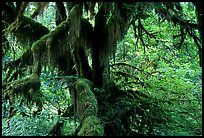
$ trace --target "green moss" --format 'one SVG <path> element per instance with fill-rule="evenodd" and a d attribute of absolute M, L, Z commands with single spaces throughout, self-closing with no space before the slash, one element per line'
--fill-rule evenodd
<path fill-rule="evenodd" d="M 101 124 L 100 120 L 96 116 L 92 115 L 93 116 L 88 116 L 88 117 L 84 119 L 82 126 L 78 134 L 80 136 L 103 136 L 104 134 L 104 129 L 102 125 Z"/>
<path fill-rule="evenodd" d="M 31 48 L 32 52 L 39 51 L 43 48 L 44 45 L 45 47 L 45 44 L 47 40 L 47 39 L 49 36 L 49 34 L 46 35 L 42 37 L 42 38 L 35 42 L 33 44 Z"/>
<path fill-rule="evenodd" d="M 23 17 L 21 22 L 19 22 L 19 27 L 14 31 L 13 32 L 19 39 L 22 43 L 27 43 L 27 45 L 29 40 L 31 44 L 37 40 L 44 35 L 49 33 L 49 30 L 41 24 L 35 21 L 30 18 L 26 17 Z"/>
<path fill-rule="evenodd" d="M 58 59 L 60 55 L 62 55 L 63 52 L 67 52 L 67 48 L 65 47 L 68 47 L 66 43 L 66 39 L 66 35 L 63 34 L 68 31 L 68 25 L 67 20 L 63 22 L 56 28 L 56 29 L 45 35 L 41 38 L 35 42 L 33 44 L 31 49 L 34 54 L 34 60 L 37 59 L 35 60 L 40 60 L 40 58 L 42 55 L 42 54 L 47 57 L 45 58 L 47 62 L 52 67 L 56 66 L 58 63 Z M 63 43 L 59 43 L 59 39 L 60 41 L 64 41 Z M 65 38 L 65 39 L 62 40 L 61 38 Z M 33 61 L 35 62 L 37 61 Z M 44 54 L 45 53 L 47 54 Z"/>
<path fill-rule="evenodd" d="M 72 136 L 72 135 L 75 131 L 76 127 L 80 126 L 79 125 L 79 123 L 74 121 L 75 120 L 65 120 L 63 123 L 63 124 L 60 130 L 61 131 L 61 135 L 64 136 Z"/>
<path fill-rule="evenodd" d="M 83 78 L 79 78 L 77 82 L 79 82 L 83 84 L 84 83 L 86 83 L 91 89 L 93 86 L 93 82 L 90 81 L 90 80 Z"/>
<path fill-rule="evenodd" d="M 76 85 L 77 97 L 77 101 L 74 102 L 77 102 L 77 116 L 80 121 L 84 119 L 82 118 L 85 118 L 90 115 L 96 115 L 98 111 L 97 102 L 96 98 L 95 97 L 95 96 L 91 90 L 89 85 L 92 83 L 88 80 L 86 79 L 79 79 L 78 81 L 77 79 Z"/>

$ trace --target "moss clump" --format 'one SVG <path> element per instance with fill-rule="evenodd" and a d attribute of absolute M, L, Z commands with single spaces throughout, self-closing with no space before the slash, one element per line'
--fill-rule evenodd
<path fill-rule="evenodd" d="M 85 118 L 90 115 L 96 115 L 98 111 L 97 102 L 96 98 L 95 97 L 95 96 L 91 90 L 89 84 L 90 86 L 91 82 L 85 79 L 81 79 L 77 80 L 76 84 L 77 98 L 75 102 L 76 102 L 77 108 L 76 106 L 77 110 L 76 109 L 77 113 L 77 118 L 81 121 Z"/>
<path fill-rule="evenodd" d="M 84 119 L 82 126 L 78 134 L 80 136 L 103 136 L 104 134 L 104 130 L 102 125 L 101 124 L 100 120 L 98 119 L 99 118 L 93 115 L 91 115 Z"/>
<path fill-rule="evenodd" d="M 44 35 L 49 33 L 49 31 L 46 27 L 39 23 L 35 21 L 30 18 L 26 17 L 22 17 L 22 19 L 19 23 L 19 25 L 13 32 L 18 38 L 20 41 L 20 42 L 28 44 L 29 41 L 30 43 L 31 44 L 37 40 Z"/>

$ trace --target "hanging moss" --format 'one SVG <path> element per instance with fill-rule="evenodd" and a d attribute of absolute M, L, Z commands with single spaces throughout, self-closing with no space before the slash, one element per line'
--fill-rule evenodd
<path fill-rule="evenodd" d="M 81 6 L 77 5 L 75 6 L 71 9 L 71 10 L 69 14 L 68 20 L 69 28 L 69 36 L 70 44 L 74 44 L 73 43 L 78 41 L 75 41 L 79 38 L 81 29 L 81 21 L 82 11 Z"/>
<path fill-rule="evenodd" d="M 64 36 L 58 35 L 60 36 L 54 36 L 54 40 L 53 38 L 49 38 L 47 41 L 47 47 L 48 45 L 47 54 L 47 58 L 48 62 L 51 67 L 56 67 L 59 63 L 60 62 L 59 59 L 61 59 L 66 60 L 62 58 L 65 58 L 66 54 L 68 54 L 70 50 L 68 45 L 67 34 L 62 35 Z"/>
<path fill-rule="evenodd" d="M 48 62 L 49 63 L 54 66 L 56 65 L 56 60 L 59 54 L 61 53 L 57 52 L 56 53 L 56 48 L 59 48 L 56 45 L 56 41 L 60 34 L 64 32 L 61 31 L 66 31 L 67 27 L 67 22 L 65 21 L 59 25 L 56 29 L 48 34 L 43 36 L 42 38 L 35 42 L 33 44 L 31 48 L 32 52 L 33 52 L 34 64 L 34 68 L 33 70 L 37 72 L 39 75 L 39 66 L 42 56 L 42 55 L 47 56 L 46 58 Z M 47 54 L 43 54 L 47 52 Z M 62 51 L 61 49 L 60 51 Z"/>
<path fill-rule="evenodd" d="M 103 45 L 101 49 L 102 49 L 100 53 L 99 54 L 99 59 L 101 62 L 102 64 L 104 61 L 105 65 L 110 55 L 113 54 L 116 48 L 117 41 L 119 41 L 120 40 L 122 36 L 121 32 L 122 30 L 121 26 L 122 22 L 122 18 L 120 13 L 121 11 L 117 3 L 115 7 L 112 11 L 111 10 L 112 14 L 109 18 L 110 19 L 106 19 L 106 23 L 104 27 L 104 36 L 103 36 L 105 39 L 106 40 L 104 45 Z"/>
<path fill-rule="evenodd" d="M 15 95 L 20 96 L 25 98 L 24 101 L 28 103 L 38 102 L 36 101 L 39 99 L 40 93 L 39 94 L 40 90 L 40 81 L 39 77 L 35 74 L 32 74 L 32 75 L 24 79 L 14 81 L 9 83 L 3 84 L 3 88 L 5 88 L 3 92 L 6 95 Z"/>
<path fill-rule="evenodd" d="M 50 61 L 57 56 L 61 54 L 51 50 L 56 43 L 55 44 L 56 39 L 60 37 L 63 33 L 67 31 L 68 27 L 68 22 L 72 16 L 63 22 L 53 31 L 49 33 L 48 29 L 44 27 L 40 24 L 26 17 L 23 17 L 21 21 L 16 24 L 17 28 L 13 29 L 13 33 L 18 36 L 19 40 L 25 41 L 25 38 L 31 39 L 33 43 L 31 49 L 33 53 L 33 74 L 25 79 L 19 80 L 14 81 L 5 85 L 7 88 L 7 92 L 14 93 L 20 93 L 32 101 L 33 97 L 35 96 L 34 93 L 35 92 L 39 91 L 40 86 L 40 82 L 39 77 L 41 70 L 41 60 L 42 56 L 46 51 L 49 48 L 48 53 L 50 60 Z M 74 9 L 78 9 L 77 8 L 73 8 L 73 10 L 72 14 L 76 14 L 75 13 Z M 73 17 L 77 17 L 79 15 L 77 15 Z M 58 55 L 54 56 L 52 55 L 56 54 Z M 53 52 L 49 52 L 49 50 L 51 51 Z M 42 37 L 40 36 L 45 35 Z M 49 53 L 53 53 L 54 54 L 51 54 Z M 60 52 L 62 51 L 61 49 Z"/>

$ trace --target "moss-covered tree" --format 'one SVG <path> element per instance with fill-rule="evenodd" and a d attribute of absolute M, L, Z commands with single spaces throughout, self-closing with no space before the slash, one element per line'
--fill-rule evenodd
<path fill-rule="evenodd" d="M 15 95 L 25 96 L 28 102 L 37 102 L 40 112 L 42 109 L 42 101 L 38 100 L 40 95 L 40 76 L 42 67 L 52 69 L 58 68 L 60 76 L 69 76 L 77 75 L 78 79 L 71 82 L 70 90 L 76 119 L 80 122 L 80 126 L 76 130 L 75 135 L 135 135 L 131 131 L 129 123 L 130 121 L 129 117 L 140 109 L 131 106 L 120 112 L 116 110 L 129 105 L 116 104 L 118 99 L 123 99 L 127 100 L 127 97 L 136 97 L 142 93 L 134 92 L 134 95 L 130 95 L 127 91 L 121 90 L 112 82 L 109 73 L 109 60 L 110 56 L 115 54 L 117 42 L 123 39 L 132 24 L 136 36 L 146 48 L 143 38 L 143 33 L 155 39 L 156 37 L 145 29 L 141 21 L 148 18 L 148 11 L 154 11 L 158 16 L 159 22 L 167 21 L 172 22 L 180 27 L 180 34 L 174 37 L 180 37 L 180 42 L 176 45 L 179 49 L 184 41 L 186 34 L 189 34 L 194 40 L 199 50 L 200 58 L 202 49 L 200 39 L 195 33 L 195 29 L 201 29 L 201 18 L 200 3 L 194 3 L 198 16 L 198 24 L 190 23 L 189 21 L 182 18 L 182 6 L 178 3 L 139 3 L 105 2 L 56 2 L 56 27 L 53 31 L 49 31 L 46 27 L 41 24 L 34 19 L 38 14 L 42 13 L 44 8 L 50 5 L 46 2 L 38 2 L 36 10 L 30 17 L 24 15 L 30 3 L 26 2 L 2 2 L 2 30 L 3 58 L 9 48 L 13 48 L 9 45 L 8 38 L 16 37 L 25 51 L 20 58 L 11 61 L 3 66 L 3 71 L 7 73 L 3 83 L 3 88 L 5 97 L 15 98 Z M 83 17 L 86 12 L 90 12 L 90 19 Z M 21 74 L 27 70 L 31 70 L 26 76 Z M 91 57 L 93 63 L 89 64 L 88 57 Z M 109 112 L 111 109 L 111 115 L 105 114 Z M 144 108 L 148 108 L 148 102 Z M 150 134 L 153 128 L 149 128 Z M 200 31 L 200 38 L 202 35 L 202 31 Z M 147 97 L 147 95 L 143 95 L 140 97 Z M 110 108 L 105 108 L 108 104 Z M 98 9 L 94 11 L 94 7 Z M 101 92 L 99 88 L 103 88 Z M 113 118 L 117 115 L 117 119 Z M 61 128 L 61 125 L 56 126 Z"/>

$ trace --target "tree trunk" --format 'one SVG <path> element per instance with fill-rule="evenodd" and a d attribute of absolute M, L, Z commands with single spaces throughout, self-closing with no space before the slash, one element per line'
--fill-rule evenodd
<path fill-rule="evenodd" d="M 95 28 L 92 27 L 89 22 L 81 17 L 82 15 L 82 5 L 72 5 L 73 7 L 69 12 L 68 18 L 64 21 L 64 17 L 57 21 L 59 24 L 54 31 L 49 32 L 46 28 L 30 19 L 23 16 L 19 25 L 20 25 L 14 33 L 23 43 L 27 37 L 33 43 L 28 47 L 31 49 L 33 60 L 32 74 L 25 79 L 15 81 L 5 85 L 18 83 L 20 85 L 27 87 L 27 85 L 33 84 L 37 85 L 32 92 L 39 91 L 40 87 L 40 76 L 42 67 L 42 63 L 48 62 L 51 67 L 59 67 L 63 74 L 73 75 L 73 73 L 77 72 L 79 77 L 83 77 L 87 79 L 78 79 L 75 83 L 74 87 L 70 89 L 71 93 L 71 97 L 77 119 L 81 124 L 74 134 L 83 136 L 86 135 L 93 136 L 97 135 L 101 136 L 104 135 L 104 127 L 101 121 L 98 117 L 98 108 L 105 108 L 97 100 L 100 96 L 100 94 L 95 93 L 92 88 L 91 82 L 88 80 L 93 80 L 94 86 L 100 88 L 105 88 L 107 81 L 109 57 L 115 49 L 117 41 L 121 40 L 127 30 L 126 25 L 128 22 L 127 18 L 122 14 L 124 9 L 122 9 L 120 4 L 116 4 L 116 6 L 113 10 L 110 3 L 103 3 L 96 16 L 95 21 Z M 87 49 L 92 51 L 92 68 L 89 66 L 86 51 Z M 104 15 L 108 14 L 111 9 L 115 15 L 111 17 L 109 21 Z M 107 88 L 107 93 L 115 92 L 118 90 L 109 91 Z M 8 13 L 7 17 L 14 16 L 16 14 L 10 15 Z M 115 20 L 114 16 L 118 16 L 119 18 Z M 63 5 L 58 3 L 58 7 Z M 60 15 L 60 10 L 56 12 Z M 30 24 L 28 28 L 24 27 Z M 73 66 L 75 67 L 75 71 L 73 71 Z M 8 23 L 11 23 L 15 20 L 13 20 Z M 33 34 L 32 30 L 35 30 Z M 27 32 L 24 30 L 27 29 Z"/>
<path fill-rule="evenodd" d="M 201 44 L 202 45 L 202 2 L 193 2 L 196 8 L 197 17 L 198 23 L 199 30 L 198 28 L 199 31 Z M 199 49 L 200 66 L 202 67 L 203 66 L 202 59 L 202 47 Z"/>

